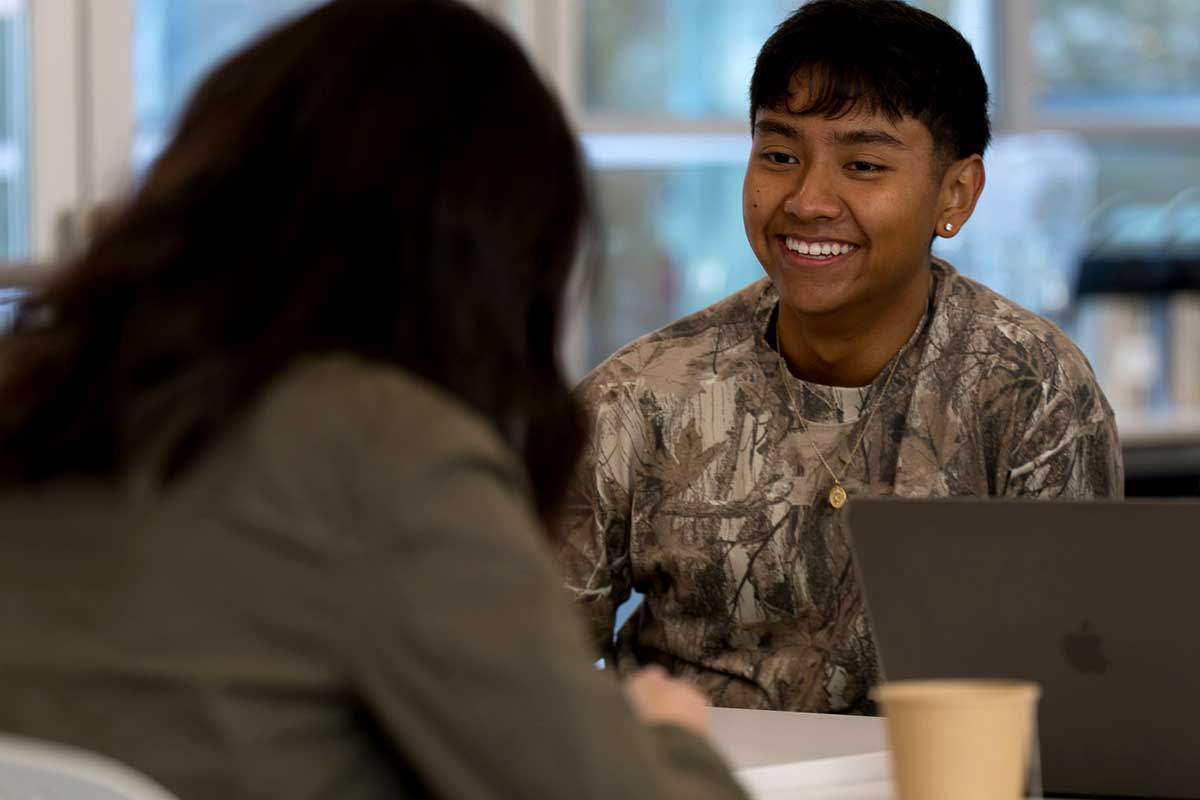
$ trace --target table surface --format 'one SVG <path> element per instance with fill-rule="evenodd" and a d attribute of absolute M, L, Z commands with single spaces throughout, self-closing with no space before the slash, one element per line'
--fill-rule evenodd
<path fill-rule="evenodd" d="M 715 745 L 736 771 L 740 781 L 753 800 L 892 800 L 889 760 L 883 719 L 865 717 L 715 708 L 710 713 Z"/>
<path fill-rule="evenodd" d="M 714 745 L 734 769 L 753 800 L 893 800 L 885 726 L 883 718 L 717 708 L 709 709 Z M 808 762 L 801 767 L 797 762 Z"/>
<path fill-rule="evenodd" d="M 735 769 L 740 769 L 887 751 L 887 746 L 883 718 L 721 708 L 713 708 L 709 710 L 716 747 Z"/>

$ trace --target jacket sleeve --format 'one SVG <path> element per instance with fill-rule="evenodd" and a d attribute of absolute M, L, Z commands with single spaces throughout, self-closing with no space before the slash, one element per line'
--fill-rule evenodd
<path fill-rule="evenodd" d="M 744 796 L 724 764 L 704 740 L 675 727 L 647 727 L 638 722 L 610 674 L 595 669 L 577 618 L 563 594 L 562 583 L 530 504 L 523 471 L 497 439 L 465 435 L 464 418 L 452 425 L 424 424 L 415 442 L 412 432 L 373 431 L 369 448 L 376 454 L 352 471 L 356 494 L 352 546 L 335 588 L 345 598 L 343 642 L 354 686 L 394 749 L 435 797 L 481 800 L 492 798 L 738 798 Z"/>
<path fill-rule="evenodd" d="M 616 609 L 631 596 L 632 566 L 630 562 L 632 486 L 642 439 L 642 425 L 625 384 L 611 380 L 603 366 L 580 384 L 576 394 L 584 408 L 589 427 L 588 441 L 568 491 L 567 500 L 558 526 L 557 555 L 563 582 L 585 618 L 593 655 L 611 660 Z"/>

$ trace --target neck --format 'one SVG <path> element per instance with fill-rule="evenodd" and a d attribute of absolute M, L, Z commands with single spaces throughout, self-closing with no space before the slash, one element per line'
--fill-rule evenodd
<path fill-rule="evenodd" d="M 784 358 L 794 376 L 811 382 L 834 386 L 856 387 L 870 384 L 913 334 L 925 311 L 932 277 L 930 272 L 926 279 L 906 289 L 899 297 L 892 295 L 876 307 L 866 308 L 853 314 L 842 312 L 820 315 L 805 314 L 780 301 L 777 337 Z"/>

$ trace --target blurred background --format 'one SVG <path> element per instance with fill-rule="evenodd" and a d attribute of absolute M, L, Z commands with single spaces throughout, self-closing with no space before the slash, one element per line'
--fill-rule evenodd
<path fill-rule="evenodd" d="M 1195 0 L 924 0 L 914 3 L 950 21 L 972 42 L 992 88 L 996 143 L 987 155 L 989 181 L 976 213 L 961 235 L 935 249 L 962 271 L 1057 322 L 1084 348 L 1118 414 L 1131 495 L 1200 495 L 1200 3 Z M 565 358 L 577 378 L 625 342 L 717 300 L 762 275 L 741 228 L 740 187 L 749 146 L 747 88 L 757 49 L 798 0 L 473 0 L 516 32 L 567 105 L 583 137 L 606 227 L 607 266 L 571 322 Z M 131 185 L 157 154 L 192 86 L 218 59 L 271 25 L 314 4 L 313 0 L 0 0 L 0 262 L 0 329 L 23 292 L 59 257 L 83 240 L 98 203 Z"/>

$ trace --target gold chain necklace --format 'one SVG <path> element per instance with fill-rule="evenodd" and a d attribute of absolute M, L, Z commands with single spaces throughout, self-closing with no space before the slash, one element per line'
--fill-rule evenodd
<path fill-rule="evenodd" d="M 864 439 L 874 412 L 881 405 L 897 369 L 905 348 L 897 354 L 884 384 L 861 423 L 861 431 L 848 456 L 841 461 L 842 477 L 832 469 L 821 452 L 811 434 L 795 400 L 790 383 L 790 372 L 782 353 L 779 334 L 779 320 L 776 319 L 775 348 L 781 374 L 792 410 L 795 414 L 801 430 L 822 465 L 835 482 L 828 494 L 828 502 L 835 510 L 843 507 L 849 497 L 841 481 L 847 468 L 853 460 Z"/>

